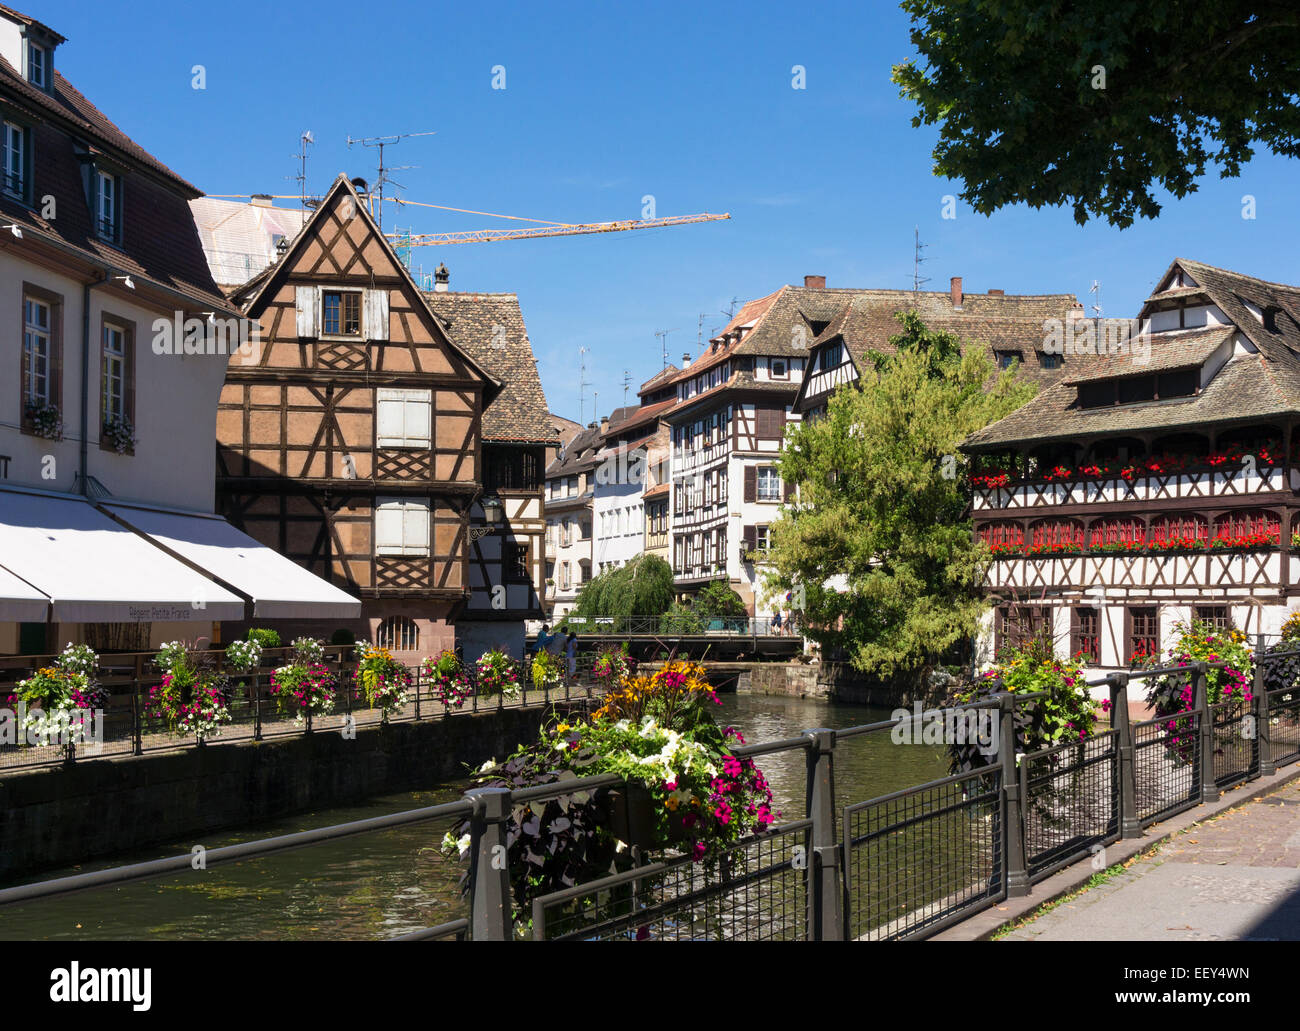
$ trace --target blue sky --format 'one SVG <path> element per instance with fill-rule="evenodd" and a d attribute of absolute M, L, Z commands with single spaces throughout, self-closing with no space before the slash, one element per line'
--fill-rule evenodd
<path fill-rule="evenodd" d="M 218 7 L 139 0 L 128 5 L 28 0 L 18 7 L 68 37 L 57 59 L 63 73 L 138 142 L 207 193 L 294 193 L 298 136 L 312 130 L 308 190 L 321 192 L 338 172 L 374 178 L 375 151 L 345 144 L 352 137 L 436 130 L 386 151 L 388 164 L 419 166 L 392 173 L 411 200 L 567 222 L 640 218 L 644 195 L 654 196 L 657 215 L 729 211 L 732 221 L 638 232 L 422 249 L 415 253 L 427 271 L 445 261 L 453 289 L 518 293 L 552 411 L 579 418 L 579 347 L 589 348 L 585 418 L 621 405 L 625 369 L 635 388 L 663 365 L 656 330 L 668 329 L 670 361 L 696 349 L 700 314 L 705 339 L 724 324 L 726 307 L 820 273 L 832 287 L 911 287 L 914 226 L 920 228 L 931 289 L 946 289 L 951 276 L 962 275 L 967 292 L 1073 292 L 1090 306 L 1089 286 L 1099 279 L 1105 315 L 1132 316 L 1171 258 L 1182 255 L 1277 281 L 1297 283 L 1295 163 L 1261 154 L 1236 180 L 1205 179 L 1198 194 L 1166 204 L 1160 219 L 1120 231 L 1095 223 L 1079 228 L 1067 210 L 1010 209 L 986 218 L 959 204 L 956 219 L 942 219 L 943 196 L 960 190 L 931 174 L 932 129 L 911 127 L 912 110 L 889 80 L 891 66 L 910 55 L 906 17 L 891 3 L 658 5 L 357 3 L 227 0 Z M 428 232 L 523 225 L 388 204 L 384 224 Z M 1242 219 L 1242 195 L 1255 196 L 1257 218 Z M 204 65 L 206 89 L 191 88 L 192 66 Z M 794 65 L 806 68 L 806 89 L 791 88 Z M 492 89 L 493 67 L 505 67 L 505 90 Z"/>

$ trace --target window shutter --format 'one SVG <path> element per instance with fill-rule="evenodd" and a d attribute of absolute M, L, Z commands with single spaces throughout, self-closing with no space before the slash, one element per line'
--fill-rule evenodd
<path fill-rule="evenodd" d="M 431 408 L 432 400 L 430 391 L 408 393 L 405 403 L 405 434 L 408 446 L 431 447 Z"/>
<path fill-rule="evenodd" d="M 403 537 L 404 550 L 406 554 L 429 554 L 429 510 L 425 504 L 417 501 L 411 501 L 404 504 Z"/>
<path fill-rule="evenodd" d="M 787 502 L 791 500 L 794 492 L 794 486 L 792 482 L 788 481 L 783 481 L 783 500 Z"/>
<path fill-rule="evenodd" d="M 757 546 L 757 527 L 754 525 L 745 525 L 743 528 L 743 536 L 744 550 L 748 553 L 756 550 Z"/>
<path fill-rule="evenodd" d="M 296 290 L 296 311 L 297 333 L 298 337 L 315 337 L 319 336 L 320 321 L 319 316 L 319 292 L 315 286 L 298 286 Z"/>
<path fill-rule="evenodd" d="M 401 502 L 381 502 L 375 513 L 375 553 L 379 555 L 401 554 L 403 548 L 402 517 Z"/>
<path fill-rule="evenodd" d="M 746 502 L 755 502 L 757 494 L 757 467 L 751 465 L 744 468 L 744 491 L 743 500 Z"/>
<path fill-rule="evenodd" d="M 389 294 L 387 290 L 365 290 L 363 296 L 363 317 L 366 340 L 387 341 L 389 334 Z"/>
<path fill-rule="evenodd" d="M 404 404 L 399 391 L 381 389 L 377 390 L 377 444 L 381 447 L 399 447 L 405 442 L 404 419 Z"/>

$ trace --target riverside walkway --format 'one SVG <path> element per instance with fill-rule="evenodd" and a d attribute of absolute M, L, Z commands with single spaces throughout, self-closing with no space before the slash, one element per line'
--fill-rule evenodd
<path fill-rule="evenodd" d="M 1151 854 L 1138 856 L 1126 869 L 1003 934 L 1005 941 L 1112 940 L 1182 941 L 1211 940 L 1300 940 L 1300 778 L 1174 833 Z"/>

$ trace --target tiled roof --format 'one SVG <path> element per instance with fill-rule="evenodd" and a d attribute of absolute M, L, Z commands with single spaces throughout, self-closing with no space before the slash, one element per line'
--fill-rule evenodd
<path fill-rule="evenodd" d="M 1147 360 L 1142 361 L 1143 347 L 1126 343 L 1126 350 L 1114 354 L 1078 355 L 1072 356 L 1070 373 L 1061 380 L 1070 385 L 1101 380 L 1148 374 L 1154 372 L 1201 366 L 1216 351 L 1235 334 L 1232 326 L 1216 326 L 1181 332 L 1156 333 L 1148 336 L 1150 351 Z"/>
<path fill-rule="evenodd" d="M 594 467 L 597 463 L 596 455 L 603 445 L 604 437 L 598 426 L 584 429 L 565 446 L 560 455 L 547 469 L 545 474 L 547 478 L 574 474 Z"/>
<path fill-rule="evenodd" d="M 990 447 L 1153 430 L 1170 430 L 1300 413 L 1300 370 L 1281 369 L 1256 353 L 1231 358 L 1199 395 L 1185 399 L 1088 409 L 1077 407 L 1077 389 L 1062 383 L 1051 386 L 1012 414 L 971 436 L 962 447 L 981 451 Z"/>
<path fill-rule="evenodd" d="M 49 219 L 7 197 L 0 197 L 0 218 L 20 224 L 34 241 L 43 240 L 71 249 L 96 265 L 108 265 L 130 275 L 177 291 L 199 304 L 224 312 L 234 312 L 212 278 L 187 201 L 199 192 L 125 136 L 55 71 L 55 97 L 29 85 L 4 59 L 0 57 L 0 96 L 15 97 L 39 119 L 33 129 L 37 196 L 52 195 L 57 203 L 57 217 Z M 122 178 L 123 202 L 122 241 L 115 247 L 96 236 L 73 136 L 104 145 L 131 173 Z"/>
<path fill-rule="evenodd" d="M 486 406 L 483 416 L 483 437 L 485 441 L 556 444 L 559 438 L 548 408 L 517 296 L 512 293 L 479 293 L 426 291 L 425 296 L 431 308 L 447 325 L 453 342 L 503 385 L 502 389 Z M 493 345 L 500 338 L 498 327 L 504 327 L 505 348 Z"/>
<path fill-rule="evenodd" d="M 201 196 L 189 202 L 208 263 L 217 283 L 224 287 L 234 287 L 245 283 L 274 263 L 277 257 L 275 239 L 278 235 L 291 242 L 309 218 L 309 212 L 298 209 L 281 208 Z"/>
<path fill-rule="evenodd" d="M 792 401 L 799 389 L 799 383 L 788 381 L 769 381 L 756 379 L 753 373 L 734 371 L 728 380 L 675 405 L 661 417 L 670 423 L 704 405 L 710 404 L 726 393 L 743 390 L 748 393 L 770 394 L 776 397 L 783 397 L 787 402 Z"/>
<path fill-rule="evenodd" d="M 1300 287 L 1270 282 L 1191 260 L 1178 258 L 1172 265 L 1181 266 L 1250 340 L 1269 358 L 1278 359 L 1300 355 Z M 1270 331 L 1246 306 L 1247 300 L 1262 309 L 1279 308 L 1275 331 Z"/>

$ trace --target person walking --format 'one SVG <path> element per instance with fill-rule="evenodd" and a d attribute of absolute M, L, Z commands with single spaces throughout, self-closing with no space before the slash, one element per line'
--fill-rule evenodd
<path fill-rule="evenodd" d="M 571 630 L 568 634 L 566 641 L 567 668 L 569 681 L 574 682 L 576 678 L 577 660 L 576 654 L 577 650 L 577 633 Z"/>
<path fill-rule="evenodd" d="M 537 655 L 548 649 L 550 639 L 548 623 L 543 625 L 537 636 L 534 649 L 534 654 Z"/>
<path fill-rule="evenodd" d="M 780 635 L 782 626 L 782 618 L 781 611 L 779 608 L 774 610 L 771 622 L 771 624 L 773 631 L 776 635 Z"/>

